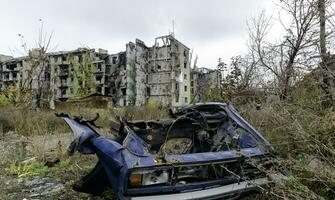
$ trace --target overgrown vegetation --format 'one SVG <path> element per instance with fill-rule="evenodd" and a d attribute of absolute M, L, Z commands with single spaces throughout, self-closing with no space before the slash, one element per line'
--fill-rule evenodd
<path fill-rule="evenodd" d="M 286 199 L 334 199 L 335 197 L 335 164 L 335 134 L 335 124 L 334 122 L 335 112 L 330 109 L 323 109 L 322 105 L 326 94 L 310 79 L 307 78 L 292 91 L 292 99 L 288 101 L 277 102 L 277 104 L 264 104 L 259 111 L 254 105 L 238 105 L 239 110 L 246 119 L 268 139 L 278 152 L 278 159 L 273 161 L 278 169 L 286 171 L 290 176 L 290 180 L 273 188 L 273 193 L 270 193 L 273 198 Z"/>

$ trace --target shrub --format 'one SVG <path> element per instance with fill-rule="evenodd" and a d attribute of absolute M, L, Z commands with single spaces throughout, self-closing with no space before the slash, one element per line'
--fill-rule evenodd
<path fill-rule="evenodd" d="M 3 94 L 0 94 L 0 107 L 7 107 L 11 105 L 11 103 L 9 99 Z"/>

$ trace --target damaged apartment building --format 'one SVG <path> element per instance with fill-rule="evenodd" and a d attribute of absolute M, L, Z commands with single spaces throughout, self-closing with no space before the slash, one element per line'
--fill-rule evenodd
<path fill-rule="evenodd" d="M 153 46 L 148 48 L 141 40 L 136 40 L 134 44 L 131 42 L 127 44 L 126 51 L 127 85 L 127 95 L 126 104 L 142 105 L 150 101 L 156 102 L 162 105 L 169 105 L 175 107 L 179 107 L 190 102 L 191 93 L 190 92 L 190 73 L 191 75 L 189 48 L 177 40 L 171 35 L 157 37 Z"/>
<path fill-rule="evenodd" d="M 93 94 L 98 94 L 112 97 L 114 106 L 123 106 L 134 105 L 139 106 L 144 105 L 150 101 L 155 102 L 159 105 L 178 107 L 190 102 L 191 98 L 191 74 L 189 48 L 170 35 L 155 38 L 154 45 L 150 47 L 140 40 L 136 39 L 136 41 L 127 43 L 125 51 L 115 54 L 110 54 L 105 50 L 100 49 L 96 52 L 95 49 L 81 48 L 71 51 L 66 51 L 52 52 L 47 54 L 48 65 L 44 80 L 48 81 L 47 85 L 50 87 L 51 95 L 51 99 L 55 101 L 65 101 L 87 96 Z M 20 85 L 24 79 L 29 68 L 29 63 L 25 57 L 17 58 L 13 58 L 1 55 L 0 66 L 0 89 L 3 90 L 12 85 Z"/>

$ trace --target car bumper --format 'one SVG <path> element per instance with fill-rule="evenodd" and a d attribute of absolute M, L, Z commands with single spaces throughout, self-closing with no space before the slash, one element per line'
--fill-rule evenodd
<path fill-rule="evenodd" d="M 163 195 L 147 196 L 132 197 L 129 199 L 136 200 L 168 200 L 172 199 L 177 200 L 200 199 L 209 199 L 228 198 L 232 198 L 237 197 L 243 193 L 251 191 L 256 189 L 263 185 L 267 184 L 271 182 L 269 178 L 260 178 L 253 180 L 249 181 L 245 181 L 228 185 L 212 188 L 194 191 L 190 191 L 182 193 L 170 194 Z"/>

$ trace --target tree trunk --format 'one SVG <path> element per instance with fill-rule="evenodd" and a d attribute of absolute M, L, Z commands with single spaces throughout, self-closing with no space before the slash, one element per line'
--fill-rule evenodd
<path fill-rule="evenodd" d="M 331 79 L 329 75 L 328 68 L 328 58 L 326 44 L 326 26 L 325 5 L 325 0 L 319 0 L 318 3 L 319 3 L 319 7 L 320 29 L 320 51 L 321 57 L 322 63 L 321 61 L 321 66 L 323 73 L 323 83 L 324 87 L 323 88 L 326 94 L 325 105 L 328 108 L 330 108 L 334 109 L 334 102 L 332 93 L 331 88 Z"/>

